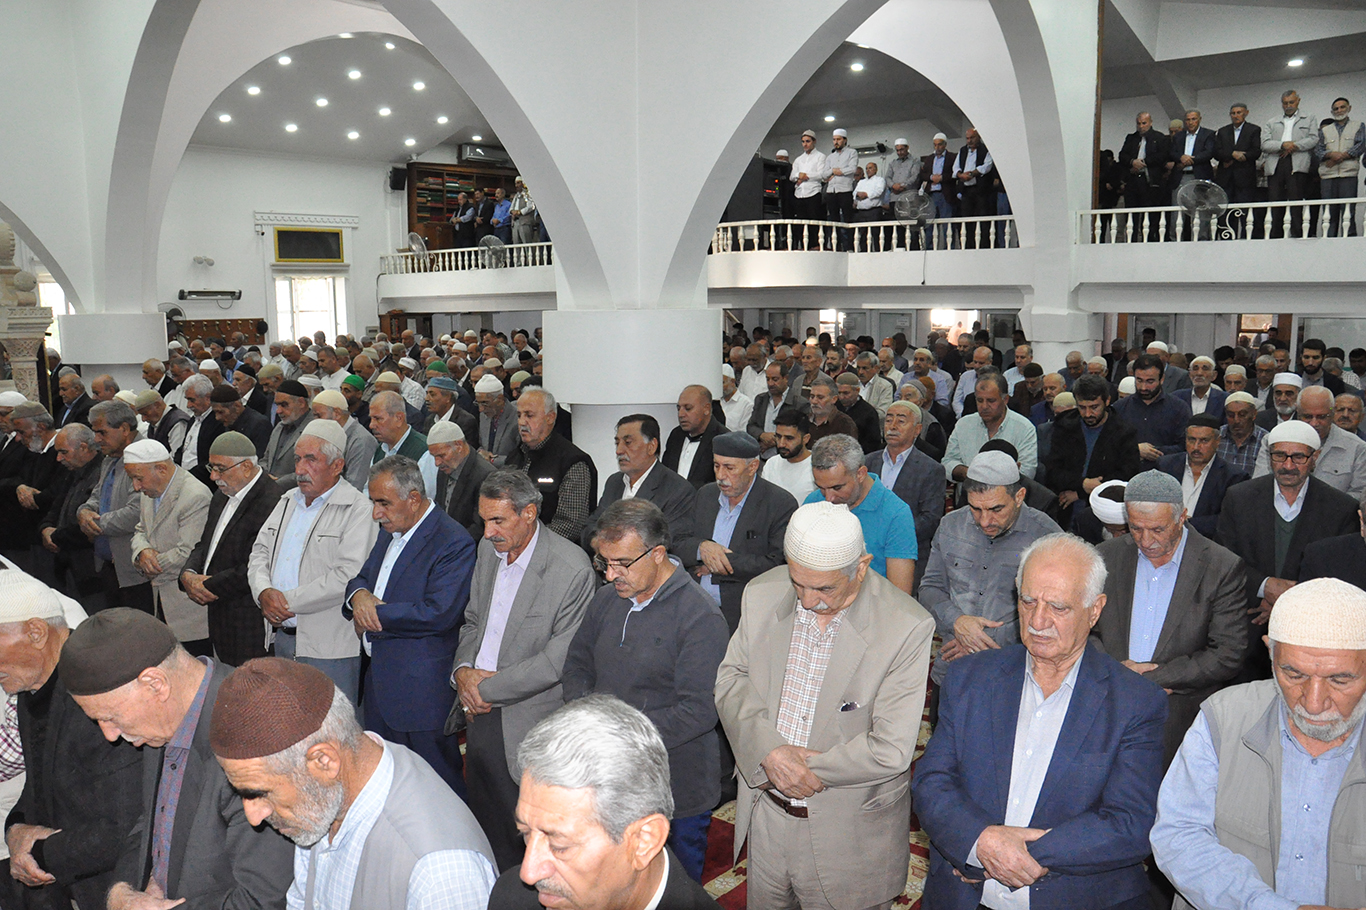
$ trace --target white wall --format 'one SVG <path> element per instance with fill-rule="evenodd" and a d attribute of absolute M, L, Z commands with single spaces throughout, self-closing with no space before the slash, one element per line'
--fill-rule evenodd
<path fill-rule="evenodd" d="M 888 147 L 887 159 L 895 155 L 893 144 L 896 138 L 907 138 L 910 144 L 910 154 L 917 157 L 929 154 L 932 150 L 933 136 L 941 130 L 929 120 L 920 120 L 847 127 L 849 144 L 854 147 L 874 146 L 879 141 Z M 787 149 L 793 159 L 801 153 L 800 135 L 769 133 L 759 150 L 764 157 L 772 158 L 778 149 Z M 816 147 L 827 154 L 832 147 L 831 132 L 836 125 L 817 122 L 810 127 L 820 136 Z M 962 137 L 956 129 L 948 141 L 949 147 L 955 150 L 962 145 Z M 984 136 L 984 140 L 990 149 L 991 137 Z"/>
<path fill-rule="evenodd" d="M 268 261 L 270 233 L 258 238 L 252 216 L 258 211 L 357 216 L 360 227 L 344 232 L 345 257 L 349 265 L 347 292 L 349 330 L 358 333 L 377 322 L 375 290 L 380 256 L 402 244 L 406 194 L 387 190 L 387 163 L 359 164 L 325 160 L 263 156 L 195 146 L 186 151 L 172 187 L 161 228 L 157 289 L 159 302 L 174 301 L 180 288 L 240 289 L 244 296 L 226 311 L 211 303 L 181 303 L 188 318 L 264 318 L 274 326 L 273 274 Z M 196 254 L 215 259 L 212 269 L 192 264 Z"/>
<path fill-rule="evenodd" d="M 1146 111 L 1152 113 L 1154 129 L 1159 129 L 1165 133 L 1168 119 L 1156 95 L 1142 97 L 1104 100 L 1101 110 L 1100 148 L 1112 150 L 1118 156 L 1126 136 L 1136 129 L 1135 120 L 1139 112 Z"/>
<path fill-rule="evenodd" d="M 1243 102 L 1249 105 L 1251 121 L 1263 126 L 1272 119 L 1279 119 L 1281 115 L 1280 96 L 1286 90 L 1295 89 L 1301 97 L 1300 110 L 1313 116 L 1316 122 L 1329 116 L 1332 102 L 1338 96 L 1345 96 L 1354 103 L 1353 118 L 1359 120 L 1366 115 L 1366 72 L 1301 78 L 1288 68 L 1283 71 L 1284 77 L 1275 81 L 1243 86 L 1208 89 L 1198 92 L 1197 101 L 1203 117 L 1203 125 L 1217 128 L 1228 122 L 1227 110 L 1234 102 Z"/>

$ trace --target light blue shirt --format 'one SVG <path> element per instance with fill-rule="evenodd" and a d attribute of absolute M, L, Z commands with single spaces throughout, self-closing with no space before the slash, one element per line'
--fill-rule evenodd
<path fill-rule="evenodd" d="M 1033 656 L 1026 653 L 1026 665 L 1019 708 L 1004 826 L 1029 827 L 1069 707 L 1081 664 L 1086 655 L 1084 650 L 1058 689 L 1046 698 L 1035 677 Z M 1029 886 L 1013 890 L 995 879 L 986 879 L 981 904 L 999 910 L 1029 910 Z M 975 842 L 967 860 L 969 865 L 980 866 Z"/>
<path fill-rule="evenodd" d="M 906 463 L 913 446 L 902 451 L 899 456 L 892 456 L 889 450 L 884 449 L 882 453 L 882 466 L 879 473 L 882 482 L 889 490 L 894 488 L 900 472 Z"/>
<path fill-rule="evenodd" d="M 1169 562 L 1158 568 L 1139 550 L 1138 555 L 1133 594 L 1129 641 L 1129 659 L 1138 662 L 1151 661 L 1167 615 L 1188 536 L 1188 530 L 1183 528 L 1181 538 Z"/>
<path fill-rule="evenodd" d="M 430 501 L 427 509 L 408 531 L 403 533 L 391 532 L 391 538 L 371 592 L 376 598 L 383 601 L 392 571 L 406 546 L 414 534 L 433 512 L 435 504 Z M 371 654 L 371 642 L 367 631 L 362 637 L 362 644 L 366 653 Z"/>
<path fill-rule="evenodd" d="M 724 547 L 729 547 L 737 522 L 753 486 L 753 482 L 738 503 L 732 508 L 725 493 L 718 493 L 719 507 L 710 539 Z M 721 601 L 720 588 L 709 573 L 699 578 L 699 584 L 719 605 Z M 698 556 L 700 560 L 700 545 Z"/>
<path fill-rule="evenodd" d="M 345 908 L 350 906 L 364 848 L 369 835 L 382 812 L 393 782 L 394 762 L 387 743 L 372 733 L 365 733 L 385 748 L 379 764 L 349 808 L 334 838 L 326 836 L 310 848 L 295 846 L 294 879 L 287 893 L 287 907 L 291 910 L 303 910 L 309 881 L 310 858 L 314 860 L 313 879 L 313 906 L 323 908 Z M 479 853 L 465 850 L 443 850 L 427 854 L 418 860 L 409 877 L 405 910 L 485 910 L 497 873 L 487 859 Z"/>
<path fill-rule="evenodd" d="M 316 497 L 311 505 L 305 505 L 305 496 L 297 488 L 286 494 L 295 500 L 295 508 L 289 521 L 281 531 L 271 576 L 271 586 L 280 591 L 286 593 L 298 587 L 300 564 L 314 525 L 336 487 L 335 484 L 331 489 Z M 290 628 L 297 626 L 297 617 L 289 617 L 281 626 Z"/>
<path fill-rule="evenodd" d="M 1345 743 L 1313 759 L 1289 731 L 1284 707 L 1278 714 L 1282 756 L 1281 791 L 1281 826 L 1275 890 L 1262 880 L 1251 860 L 1220 845 L 1214 824 L 1219 778 L 1219 762 L 1204 713 L 1198 715 L 1186 735 L 1159 791 L 1156 821 L 1149 837 L 1158 863 L 1191 903 L 1207 910 L 1294 910 L 1301 905 L 1324 904 L 1326 899 L 1329 826 L 1332 810 L 1361 733 L 1355 731 Z"/>

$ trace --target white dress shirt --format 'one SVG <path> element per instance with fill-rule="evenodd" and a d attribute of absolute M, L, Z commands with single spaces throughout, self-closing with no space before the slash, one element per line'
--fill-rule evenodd
<path fill-rule="evenodd" d="M 822 152 L 814 151 L 802 154 L 793 160 L 789 180 L 795 184 L 794 197 L 799 198 L 807 198 L 820 194 L 822 189 L 821 175 L 825 167 L 826 157 Z M 807 179 L 802 183 L 797 182 L 798 175 L 803 173 L 807 175 Z"/>
<path fill-rule="evenodd" d="M 207 411 L 202 415 L 196 416 L 191 412 L 192 420 L 186 432 L 180 466 L 187 470 L 191 470 L 198 465 L 198 454 L 197 449 L 200 430 L 204 421 L 211 411 Z"/>
<path fill-rule="evenodd" d="M 693 460 L 700 444 L 699 440 L 694 440 L 685 436 L 680 452 L 678 467 L 677 472 L 686 479 L 689 474 Z"/>
<path fill-rule="evenodd" d="M 882 203 L 882 199 L 886 189 L 886 182 L 880 174 L 872 177 L 866 177 L 858 181 L 855 187 L 855 208 L 865 210 L 879 208 Z M 866 193 L 866 198 L 858 199 L 858 193 Z"/>
<path fill-rule="evenodd" d="M 247 495 L 265 473 L 258 468 L 255 475 L 237 494 L 228 497 L 211 539 L 201 570 L 204 574 L 208 574 L 208 568 L 219 544 L 223 533 L 231 519 Z"/>
<path fill-rule="evenodd" d="M 728 399 L 722 398 L 721 405 L 727 428 L 731 431 L 745 431 L 754 410 L 754 403 L 752 398 L 738 391 Z"/>
<path fill-rule="evenodd" d="M 494 671 L 498 670 L 498 659 L 511 608 L 539 538 L 539 523 L 527 545 L 517 558 L 509 563 L 505 557 L 501 557 L 491 597 L 486 627 L 474 665 L 476 669 Z"/>
<path fill-rule="evenodd" d="M 1189 516 L 1193 516 L 1205 482 L 1208 478 L 1210 465 L 1206 464 L 1197 480 L 1191 470 L 1188 458 L 1182 479 L 1183 504 Z"/>
<path fill-rule="evenodd" d="M 335 372 L 325 375 L 319 375 L 319 378 L 322 383 L 323 389 L 339 390 L 344 380 L 351 375 L 347 370 L 339 367 Z"/>
<path fill-rule="evenodd" d="M 649 466 L 640 476 L 634 484 L 630 481 L 629 475 L 623 474 L 623 489 L 621 498 L 624 500 L 634 498 L 645 481 L 658 463 L 657 461 Z"/>

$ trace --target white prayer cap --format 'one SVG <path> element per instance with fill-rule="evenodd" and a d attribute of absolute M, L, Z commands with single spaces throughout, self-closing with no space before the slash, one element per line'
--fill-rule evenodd
<path fill-rule="evenodd" d="M 166 446 L 156 440 L 142 439 L 129 444 L 124 450 L 122 457 L 125 465 L 131 465 L 157 463 L 171 460 L 172 456 Z"/>
<path fill-rule="evenodd" d="M 468 346 L 463 343 L 464 342 L 452 340 L 450 347 L 450 351 L 464 353 L 468 351 Z"/>
<path fill-rule="evenodd" d="M 479 394 L 497 393 L 501 394 L 504 390 L 503 383 L 490 373 L 486 373 L 475 385 L 475 392 Z"/>
<path fill-rule="evenodd" d="M 775 157 L 791 157 L 787 149 L 780 149 L 775 153 Z"/>
<path fill-rule="evenodd" d="M 988 450 L 973 457 L 967 469 L 967 479 L 995 486 L 1004 486 L 1020 482 L 1020 473 L 1016 460 L 1002 450 Z"/>
<path fill-rule="evenodd" d="M 132 407 L 136 407 L 137 394 L 130 390 L 121 390 L 115 394 L 115 398 L 128 404 Z"/>
<path fill-rule="evenodd" d="M 792 515 L 785 534 L 784 549 L 787 560 L 815 571 L 831 571 L 845 568 L 865 555 L 864 539 L 860 521 L 846 506 L 820 501 L 800 506 Z"/>
<path fill-rule="evenodd" d="M 308 388 L 322 389 L 322 380 L 313 374 L 304 374 L 299 377 L 298 382 L 302 385 Z"/>
<path fill-rule="evenodd" d="M 1265 439 L 1265 444 L 1269 447 L 1279 443 L 1298 443 L 1309 447 L 1313 451 L 1317 451 L 1322 444 L 1317 431 L 1307 423 L 1297 419 L 1284 421 L 1269 432 Z"/>
<path fill-rule="evenodd" d="M 1225 377 L 1234 376 L 1234 375 L 1246 377 L 1247 373 L 1245 367 L 1239 364 L 1230 364 L 1225 370 Z"/>
<path fill-rule="evenodd" d="M 171 341 L 168 345 L 168 349 L 175 351 L 184 350 L 184 345 L 177 341 Z"/>
<path fill-rule="evenodd" d="M 735 379 L 735 373 L 734 369 L 730 364 L 726 363 L 727 364 L 722 364 L 721 369 L 722 376 L 725 378 Z"/>
<path fill-rule="evenodd" d="M 472 337 L 477 338 L 478 334 L 475 330 L 471 329 L 464 330 L 463 337 L 467 338 Z"/>
<path fill-rule="evenodd" d="M 1258 402 L 1253 396 L 1243 390 L 1227 394 L 1224 404 L 1226 409 L 1229 404 L 1242 403 L 1250 404 L 1257 408 Z"/>
<path fill-rule="evenodd" d="M 1323 577 L 1297 584 L 1277 599 L 1269 621 L 1268 637 L 1277 643 L 1331 650 L 1366 650 L 1366 591 L 1338 579 Z"/>
<path fill-rule="evenodd" d="M 503 367 L 506 371 L 515 371 L 521 368 L 520 358 L 518 356 L 514 355 L 501 362 Z"/>
<path fill-rule="evenodd" d="M 333 389 L 328 389 L 318 393 L 312 401 L 316 404 L 321 404 L 327 407 L 347 411 L 349 406 L 345 398 L 340 391 Z"/>
<path fill-rule="evenodd" d="M 198 370 L 200 373 L 213 372 L 221 374 L 221 365 L 211 358 L 207 358 L 200 361 L 198 365 Z"/>
<path fill-rule="evenodd" d="M 1212 368 L 1216 368 L 1217 366 L 1216 362 L 1211 357 L 1204 355 L 1200 355 L 1190 360 L 1190 365 L 1193 365 L 1198 362 L 1206 364 Z"/>
<path fill-rule="evenodd" d="M 1088 365 L 1096 365 L 1108 368 L 1108 364 L 1104 357 L 1100 356 L 1097 356 L 1090 358 L 1086 361 Z"/>
<path fill-rule="evenodd" d="M 415 370 L 419 367 L 417 361 L 410 357 L 404 357 L 399 360 L 400 365 L 411 370 Z"/>
<path fill-rule="evenodd" d="M 302 352 L 302 356 L 316 362 L 319 360 L 318 355 L 315 351 L 310 350 Z"/>
<path fill-rule="evenodd" d="M 345 431 L 335 420 L 315 420 L 309 422 L 301 433 L 301 437 L 310 436 L 317 437 L 331 444 L 344 453 L 347 441 Z"/>
<path fill-rule="evenodd" d="M 838 128 L 834 130 L 832 135 L 835 137 L 847 138 L 847 131 L 842 128 Z"/>
<path fill-rule="evenodd" d="M 1136 382 L 1134 376 L 1124 376 L 1118 385 L 1118 393 L 1129 395 L 1135 394 L 1136 390 Z"/>
<path fill-rule="evenodd" d="M 1303 389 L 1303 378 L 1297 374 L 1290 372 L 1282 372 L 1275 374 L 1272 384 L 1273 388 L 1277 386 L 1285 385 L 1292 386 L 1297 389 Z"/>
<path fill-rule="evenodd" d="M 16 391 L 11 390 L 9 391 L 0 392 L 0 407 L 11 408 L 15 407 L 28 401 L 22 394 Z"/>
<path fill-rule="evenodd" d="M 947 136 L 942 132 L 938 132 L 932 137 L 934 141 L 947 141 Z"/>
<path fill-rule="evenodd" d="M 382 383 L 401 384 L 402 378 L 392 371 L 386 370 L 378 375 L 375 380 L 376 384 Z"/>
<path fill-rule="evenodd" d="M 1164 342 L 1158 341 L 1152 341 L 1144 351 L 1152 351 L 1154 348 L 1163 353 L 1170 353 L 1170 349 Z"/>
<path fill-rule="evenodd" d="M 1089 502 L 1093 513 L 1102 524 L 1113 525 L 1125 525 L 1127 521 L 1124 504 L 1110 499 L 1101 495 L 1104 491 L 1116 487 L 1123 489 L 1127 486 L 1124 480 L 1112 480 L 1095 487 L 1089 495 Z"/>
<path fill-rule="evenodd" d="M 893 143 L 894 147 L 897 146 L 905 146 L 909 147 L 909 141 L 905 138 L 898 138 Z"/>
<path fill-rule="evenodd" d="M 466 438 L 460 426 L 452 421 L 439 420 L 435 422 L 427 436 L 427 444 L 445 444 L 463 440 Z"/>
<path fill-rule="evenodd" d="M 56 591 L 19 569 L 10 569 L 0 572 L 0 623 L 10 623 L 25 622 L 30 619 L 53 619 L 65 616 L 64 606 Z"/>
<path fill-rule="evenodd" d="M 451 335 L 443 333 L 438 339 L 440 343 L 444 344 L 447 342 L 451 341 Z"/>

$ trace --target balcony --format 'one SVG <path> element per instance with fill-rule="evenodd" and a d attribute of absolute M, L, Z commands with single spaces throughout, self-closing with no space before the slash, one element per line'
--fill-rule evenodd
<path fill-rule="evenodd" d="M 422 254 L 408 252 L 382 256 L 377 292 L 383 308 L 397 307 L 411 313 L 510 310 L 544 310 L 555 306 L 555 283 L 552 243 L 509 244 L 496 250 L 479 247 L 430 251 Z"/>

